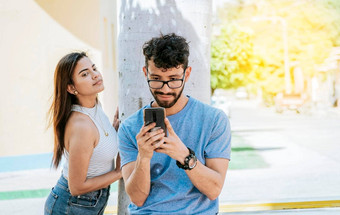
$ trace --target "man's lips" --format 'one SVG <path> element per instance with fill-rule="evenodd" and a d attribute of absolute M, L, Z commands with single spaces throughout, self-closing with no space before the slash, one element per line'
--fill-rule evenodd
<path fill-rule="evenodd" d="M 162 92 L 157 91 L 153 94 L 159 98 L 157 99 L 165 100 L 169 100 L 176 96 L 176 94 L 172 93 L 168 93 L 166 94 Z"/>
<path fill-rule="evenodd" d="M 158 94 L 157 96 L 161 99 L 167 100 L 173 98 L 173 95 L 166 95 Z"/>

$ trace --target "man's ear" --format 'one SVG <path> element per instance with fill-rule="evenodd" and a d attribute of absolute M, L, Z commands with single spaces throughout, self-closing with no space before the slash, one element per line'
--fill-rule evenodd
<path fill-rule="evenodd" d="M 68 84 L 67 87 L 68 94 L 69 93 L 73 95 L 75 95 L 75 90 L 76 92 L 74 85 L 70 84 Z"/>
<path fill-rule="evenodd" d="M 144 65 L 143 70 L 145 77 L 147 77 L 147 70 L 145 66 Z"/>
<path fill-rule="evenodd" d="M 192 67 L 188 66 L 185 71 L 185 81 L 186 83 L 189 79 L 191 72 Z"/>

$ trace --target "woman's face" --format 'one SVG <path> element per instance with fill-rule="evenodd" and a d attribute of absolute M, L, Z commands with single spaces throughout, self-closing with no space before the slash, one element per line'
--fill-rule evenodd
<path fill-rule="evenodd" d="M 86 57 L 83 57 L 83 58 L 79 60 L 76 66 L 72 77 L 73 79 L 74 87 L 77 92 L 78 92 L 78 97 L 85 96 L 90 96 L 95 95 L 104 90 L 103 80 L 102 77 L 101 73 L 97 70 L 96 65 L 92 63 L 90 59 Z"/>

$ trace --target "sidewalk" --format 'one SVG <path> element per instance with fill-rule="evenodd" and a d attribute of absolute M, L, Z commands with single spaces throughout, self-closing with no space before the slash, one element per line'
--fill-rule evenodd
<path fill-rule="evenodd" d="M 337 141 L 340 139 L 340 115 L 338 111 L 312 116 L 307 116 L 292 114 L 279 115 L 266 109 L 260 109 L 255 105 L 241 104 L 233 108 L 231 121 L 233 133 L 232 144 L 232 156 L 224 187 L 220 196 L 220 214 L 245 215 L 259 214 L 264 215 L 294 214 L 303 215 L 331 215 L 340 214 L 340 208 L 327 208 L 276 210 L 260 209 L 264 204 L 274 209 L 272 203 L 282 203 L 286 205 L 292 205 L 297 202 L 324 201 L 326 208 L 333 200 L 340 201 L 340 159 L 337 155 L 340 147 Z M 30 215 L 43 214 L 44 203 L 49 191 L 53 187 L 60 176 L 60 170 L 54 170 L 49 168 L 51 154 L 0 158 L 0 214 L 9 214 L 14 215 L 25 214 Z M 116 211 L 117 199 L 117 184 L 113 184 L 106 215 Z"/>
<path fill-rule="evenodd" d="M 231 167 L 227 174 L 225 185 L 221 194 L 220 199 L 221 208 L 244 204 L 248 205 L 244 208 L 239 208 L 239 211 L 245 210 L 251 204 L 259 205 L 263 203 L 284 202 L 312 201 L 323 200 L 339 200 L 340 180 L 340 174 L 333 171 L 339 167 L 338 163 L 307 149 L 294 145 L 289 145 L 285 144 L 284 137 L 275 135 L 268 131 L 261 134 L 252 135 L 250 140 L 245 138 L 246 141 L 251 142 L 251 147 L 256 148 L 264 163 L 255 163 L 252 169 L 236 169 Z M 0 214 L 43 214 L 43 209 L 44 201 L 50 190 L 60 176 L 60 170 L 47 169 L 45 168 L 20 171 L 4 172 L 0 172 Z M 324 214 L 337 214 L 340 209 L 333 209 L 317 208 L 319 209 L 297 210 L 244 212 L 229 212 L 233 210 L 220 210 L 221 214 L 297 214 L 301 215 Z M 108 206 L 107 214 L 115 210 L 117 203 L 117 191 L 112 191 Z M 270 141 L 281 139 L 277 141 L 275 147 L 267 145 L 262 141 L 263 134 Z M 243 157 L 236 158 L 238 152 L 234 152 L 231 162 L 236 162 Z M 319 174 L 315 174 L 319 169 L 323 169 Z M 285 158 L 288 153 L 290 155 L 289 159 Z M 234 148 L 239 148 L 236 144 Z M 252 165 L 247 164 L 248 167 Z M 321 175 L 325 176 L 320 178 Z"/>
<path fill-rule="evenodd" d="M 292 113 L 278 114 L 267 108 L 261 108 L 255 103 L 245 103 L 241 101 L 233 107 L 232 112 L 233 147 L 230 165 L 224 187 L 220 197 L 220 203 L 231 207 L 239 204 L 254 205 L 277 203 L 293 204 L 298 202 L 323 201 L 329 206 L 331 201 L 336 200 L 338 208 L 340 204 L 340 160 L 337 155 L 340 147 L 338 141 L 340 137 L 339 131 L 340 127 L 340 109 L 331 109 L 326 112 L 304 115 Z M 228 214 L 327 214 L 339 214 L 340 208 L 325 209 L 321 208 L 318 209 L 257 212 L 241 212 Z M 241 164 L 246 160 L 252 161 L 246 164 L 244 169 Z M 238 165 L 233 169 L 233 163 Z M 235 138 L 242 139 L 235 142 Z"/>
<path fill-rule="evenodd" d="M 49 193 L 51 188 L 55 185 L 60 176 L 60 170 L 40 169 L 34 169 L 36 170 L 5 172 L 0 173 L 0 214 L 7 215 L 22 215 L 20 214 L 32 215 L 43 214 L 43 210 L 45 201 Z M 111 194 L 109 200 L 108 206 L 116 206 L 118 193 L 117 192 L 117 185 L 115 182 L 111 187 Z"/>

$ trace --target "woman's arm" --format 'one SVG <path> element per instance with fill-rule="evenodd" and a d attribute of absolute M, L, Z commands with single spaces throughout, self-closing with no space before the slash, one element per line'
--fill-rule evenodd
<path fill-rule="evenodd" d="M 113 170 L 107 173 L 93 178 L 87 179 L 87 173 L 89 164 L 94 148 L 98 142 L 99 138 L 99 134 L 97 128 L 93 123 L 87 116 L 83 116 L 79 114 L 73 114 L 77 116 L 75 116 L 70 118 L 67 127 L 66 125 L 65 138 L 66 148 L 68 149 L 69 155 L 69 172 L 68 177 L 70 191 L 73 196 L 82 194 L 104 188 L 111 184 L 115 181 L 119 180 L 122 176 L 120 168 L 120 164 L 117 164 L 117 167 Z"/>

